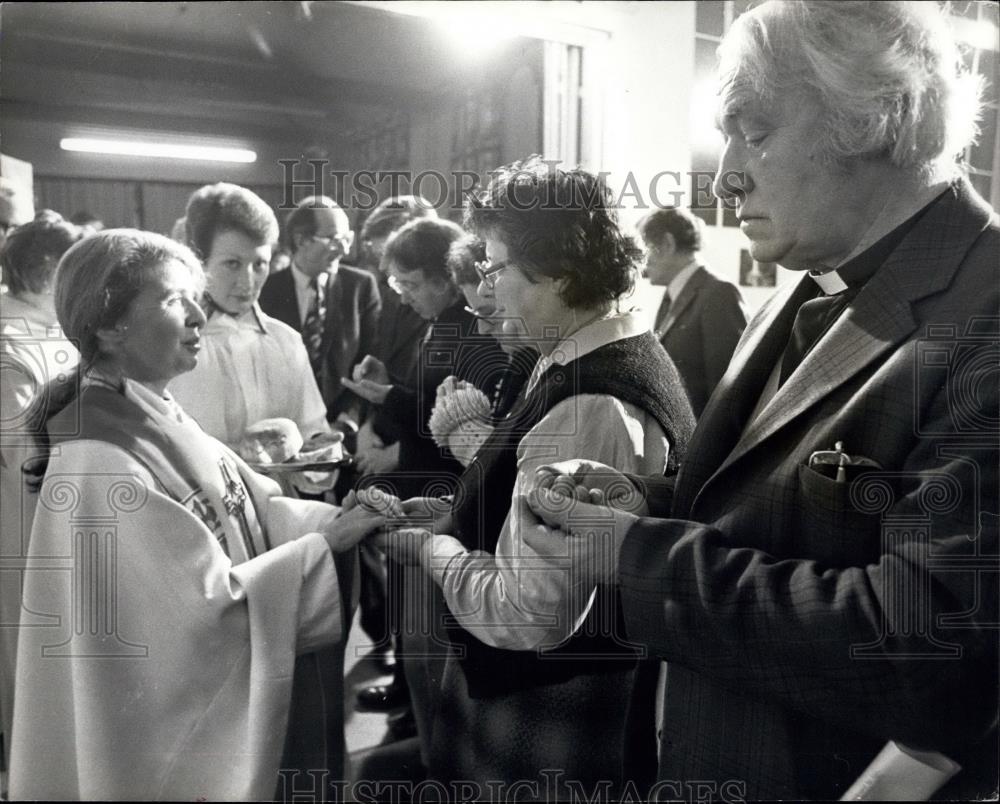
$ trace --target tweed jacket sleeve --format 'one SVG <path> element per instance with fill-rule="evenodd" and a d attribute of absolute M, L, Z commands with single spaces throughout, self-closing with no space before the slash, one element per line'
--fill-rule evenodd
<path fill-rule="evenodd" d="M 734 425 L 732 411 L 753 403 L 787 336 L 777 331 L 794 316 L 794 303 L 777 303 L 751 324 L 718 391 L 706 409 L 674 491 L 672 519 L 640 519 L 625 538 L 618 569 L 629 636 L 692 674 L 688 693 L 704 697 L 713 688 L 837 729 L 882 740 L 892 739 L 957 755 L 996 726 L 998 433 L 996 256 L 1000 243 L 995 215 L 969 209 L 960 190 L 944 195 L 753 422 Z M 850 455 L 871 459 L 873 468 L 852 467 L 843 480 L 810 464 L 811 453 L 832 448 L 840 440 Z M 707 742 L 727 740 L 719 728 Z"/>

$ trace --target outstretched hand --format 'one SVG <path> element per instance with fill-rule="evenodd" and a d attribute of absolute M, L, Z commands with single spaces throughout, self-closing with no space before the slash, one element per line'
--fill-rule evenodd
<path fill-rule="evenodd" d="M 536 472 L 536 489 L 550 491 L 559 496 L 597 505 L 605 505 L 640 516 L 648 516 L 648 506 L 642 494 L 623 473 L 609 466 L 589 460 L 576 459 L 542 466 Z"/>
<path fill-rule="evenodd" d="M 368 379 L 363 379 L 358 382 L 346 377 L 342 377 L 341 380 L 343 385 L 358 396 L 374 404 L 380 405 L 384 403 L 389 393 L 392 389 L 392 385 L 379 383 Z"/>
<path fill-rule="evenodd" d="M 345 499 L 338 516 L 332 520 L 325 535 L 333 552 L 345 552 L 359 543 L 364 537 L 383 528 L 388 520 L 403 516 L 398 499 L 379 490 L 366 489 L 358 493 L 351 491 Z"/>

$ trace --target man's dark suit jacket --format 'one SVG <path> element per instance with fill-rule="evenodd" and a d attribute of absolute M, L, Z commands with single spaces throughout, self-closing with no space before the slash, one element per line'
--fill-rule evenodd
<path fill-rule="evenodd" d="M 786 343 L 798 305 L 813 293 L 809 277 L 775 296 L 750 322 L 730 366 L 702 416 L 676 482 L 648 479 L 652 515 L 630 528 L 620 555 L 619 580 L 628 635 L 668 662 L 660 757 L 661 797 L 685 794 L 669 785 L 708 781 L 713 799 L 838 799 L 889 739 L 947 754 L 967 768 L 941 793 L 961 798 L 995 789 L 997 713 L 998 509 L 998 342 L 1000 221 L 964 180 L 937 198 L 753 422 L 747 422 Z M 809 466 L 813 452 L 832 449 L 838 441 L 847 455 L 875 460 L 881 470 L 850 469 L 840 483 L 833 467 Z"/>
<path fill-rule="evenodd" d="M 676 365 L 683 381 L 696 416 L 701 414 L 709 398 L 728 366 L 734 350 L 747 321 L 739 291 L 735 286 L 716 277 L 703 267 L 699 266 L 670 305 L 666 318 L 656 327 L 656 335 Z"/>
<path fill-rule="evenodd" d="M 378 285 L 381 296 L 382 308 L 380 327 L 379 351 L 376 355 L 386 367 L 393 382 L 408 387 L 416 387 L 420 346 L 430 324 L 408 305 L 402 302 L 400 295 L 384 282 L 379 282 Z"/>
<path fill-rule="evenodd" d="M 361 400 L 342 386 L 341 376 L 350 376 L 352 368 L 368 354 L 378 354 L 381 302 L 375 279 L 369 272 L 340 264 L 332 281 L 327 282 L 325 295 L 326 313 L 322 346 L 323 360 L 318 382 L 327 410 L 327 417 L 331 422 L 344 411 L 357 421 L 362 407 Z M 264 312 L 301 332 L 302 322 L 291 268 L 286 268 L 271 275 L 264 285 L 259 302 Z"/>

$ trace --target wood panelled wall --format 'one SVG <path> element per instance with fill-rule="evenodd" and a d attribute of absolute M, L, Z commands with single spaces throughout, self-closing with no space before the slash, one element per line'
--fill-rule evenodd
<path fill-rule="evenodd" d="M 134 227 L 169 235 L 176 220 L 183 215 L 187 200 L 201 184 L 154 181 L 133 181 L 39 176 L 35 175 L 35 209 L 52 209 L 68 218 L 78 212 L 85 210 L 103 221 L 108 228 Z M 274 208 L 280 220 L 284 217 L 278 208 L 282 198 L 282 189 L 278 186 L 250 186 L 253 190 Z"/>

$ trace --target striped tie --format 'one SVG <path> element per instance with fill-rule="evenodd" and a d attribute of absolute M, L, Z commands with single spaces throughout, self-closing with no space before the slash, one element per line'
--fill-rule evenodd
<path fill-rule="evenodd" d="M 309 287 L 311 291 L 310 302 L 303 325 L 302 336 L 314 374 L 318 377 L 321 364 L 321 349 L 322 345 L 325 314 L 325 307 L 317 276 L 310 280 Z"/>

